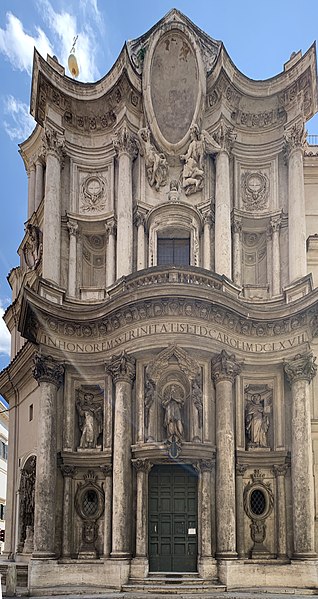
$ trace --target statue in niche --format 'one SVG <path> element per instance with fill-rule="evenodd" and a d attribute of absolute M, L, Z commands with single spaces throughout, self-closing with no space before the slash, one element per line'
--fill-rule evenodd
<path fill-rule="evenodd" d="M 249 386 L 246 386 L 246 393 L 245 418 L 245 426 L 248 448 L 268 448 L 268 432 L 270 424 L 269 416 L 271 409 L 271 391 L 265 386 L 265 391 L 266 395 L 260 391 L 256 392 L 249 392 Z"/>
<path fill-rule="evenodd" d="M 186 154 L 180 156 L 180 160 L 184 163 L 182 174 L 182 185 L 187 196 L 202 189 L 204 182 L 204 159 L 206 154 L 214 154 L 220 151 L 220 146 L 210 135 L 207 131 L 203 130 L 201 133 L 197 124 L 194 124 L 190 129 L 191 140 L 188 147 Z"/>
<path fill-rule="evenodd" d="M 172 443 L 175 441 L 180 442 L 182 441 L 184 433 L 181 410 L 185 403 L 184 392 L 180 386 L 175 384 L 171 384 L 165 389 L 162 401 L 162 405 L 165 410 L 164 424 L 167 434 L 167 440 Z"/>
<path fill-rule="evenodd" d="M 96 403 L 93 393 L 85 393 L 83 394 L 78 391 L 77 396 L 76 403 L 79 419 L 79 426 L 81 433 L 80 445 L 78 446 L 82 449 L 101 449 L 100 437 L 103 429 L 103 417 L 102 406 L 100 402 Z"/>
<path fill-rule="evenodd" d="M 198 424 L 200 429 L 202 429 L 203 419 L 203 413 L 202 392 L 200 382 L 200 377 L 198 376 L 193 380 L 192 385 L 192 399 L 198 413 Z"/>
<path fill-rule="evenodd" d="M 30 268 L 35 268 L 39 263 L 41 259 L 42 251 L 42 233 L 38 226 L 29 223 L 26 227 L 27 237 L 26 242 L 23 248 L 23 252 L 26 264 Z"/>
<path fill-rule="evenodd" d="M 165 185 L 167 181 L 168 169 L 167 161 L 164 153 L 159 153 L 151 142 L 150 139 L 150 131 L 148 127 L 139 129 L 138 133 L 138 137 L 140 144 L 140 153 L 144 156 L 148 181 L 151 187 L 155 187 L 158 192 L 160 187 Z"/>
<path fill-rule="evenodd" d="M 149 412 L 154 400 L 155 388 L 155 384 L 147 377 L 145 381 L 144 406 L 145 404 L 145 426 L 148 430 L 149 424 Z"/>

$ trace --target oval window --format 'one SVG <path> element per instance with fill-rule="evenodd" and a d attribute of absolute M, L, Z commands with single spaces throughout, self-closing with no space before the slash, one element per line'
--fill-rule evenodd
<path fill-rule="evenodd" d="M 98 497 L 96 491 L 92 489 L 88 489 L 83 496 L 82 503 L 82 510 L 85 516 L 88 517 L 94 516 L 96 514 L 98 507 Z"/>
<path fill-rule="evenodd" d="M 251 511 L 254 515 L 259 516 L 263 515 L 266 509 L 266 500 L 265 495 L 263 491 L 259 489 L 254 489 L 256 490 L 253 490 L 250 496 L 250 507 Z"/>

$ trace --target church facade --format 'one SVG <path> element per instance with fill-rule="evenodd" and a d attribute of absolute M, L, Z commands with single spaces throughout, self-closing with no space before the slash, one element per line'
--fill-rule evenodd
<path fill-rule="evenodd" d="M 28 173 L 28 221 L 19 250 L 20 264 L 8 274 L 13 296 L 5 318 L 12 335 L 12 362 L 0 375 L 1 392 L 10 404 L 9 453 L 5 552 L 10 560 L 28 565 L 29 591 L 36 594 L 65 589 L 141 588 L 152 580 L 179 575 L 200 585 L 222 585 L 229 589 L 255 586 L 314 587 L 318 584 L 317 554 L 318 380 L 316 373 L 318 322 L 318 148 L 306 141 L 305 123 L 317 112 L 317 70 L 315 48 L 293 54 L 281 73 L 267 81 L 248 80 L 233 64 L 222 43 L 212 39 L 176 10 L 170 12 L 145 35 L 126 44 L 110 72 L 97 83 L 83 84 L 70 79 L 55 58 L 43 59 L 35 50 L 30 110 L 37 124 L 33 133 L 19 148 Z"/>

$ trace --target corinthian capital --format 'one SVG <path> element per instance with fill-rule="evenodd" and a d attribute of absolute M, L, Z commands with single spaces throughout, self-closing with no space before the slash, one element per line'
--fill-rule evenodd
<path fill-rule="evenodd" d="M 222 119 L 214 135 L 215 139 L 223 151 L 230 153 L 233 146 L 237 137 L 237 135 L 233 128 L 227 127 Z"/>
<path fill-rule="evenodd" d="M 63 166 L 65 155 L 65 141 L 63 137 L 54 129 L 46 125 L 44 130 L 43 145 L 43 152 L 46 156 L 52 154 L 57 157 Z"/>
<path fill-rule="evenodd" d="M 313 378 L 316 374 L 317 369 L 317 365 L 315 364 L 316 356 L 315 358 L 311 352 L 306 354 L 298 354 L 289 362 L 284 362 L 284 370 L 286 374 L 288 380 L 291 385 L 295 382 L 301 380 L 306 380 L 310 383 Z"/>
<path fill-rule="evenodd" d="M 220 354 L 216 356 L 212 359 L 212 378 L 215 383 L 222 380 L 228 380 L 233 383 L 236 377 L 241 371 L 242 366 L 237 362 L 234 354 L 230 355 L 223 349 Z"/>
<path fill-rule="evenodd" d="M 151 469 L 153 465 L 147 458 L 138 458 L 132 460 L 132 464 L 134 468 L 137 472 L 140 471 L 146 473 L 148 473 Z"/>
<path fill-rule="evenodd" d="M 284 136 L 285 142 L 285 151 L 288 157 L 293 151 L 298 149 L 303 150 L 306 142 L 307 134 L 305 127 L 303 122 L 299 122 L 294 124 L 291 128 L 285 130 Z"/>
<path fill-rule="evenodd" d="M 39 383 L 44 382 L 48 382 L 54 384 L 58 389 L 63 382 L 64 370 L 64 366 L 56 361 L 50 356 L 42 356 L 39 354 L 34 355 L 34 361 L 33 376 Z"/>
<path fill-rule="evenodd" d="M 106 366 L 106 370 L 112 377 L 115 383 L 118 381 L 123 380 L 132 383 L 135 377 L 135 365 L 136 359 L 128 355 L 124 350 L 121 354 L 115 355 L 112 358 L 110 363 Z"/>
<path fill-rule="evenodd" d="M 128 154 L 132 160 L 136 158 L 138 152 L 135 138 L 131 134 L 125 125 L 121 130 L 117 132 L 115 137 L 113 140 L 113 145 L 116 152 L 119 156 L 124 153 Z"/>

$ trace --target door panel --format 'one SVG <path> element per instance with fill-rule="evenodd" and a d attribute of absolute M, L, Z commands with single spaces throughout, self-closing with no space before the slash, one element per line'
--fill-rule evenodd
<path fill-rule="evenodd" d="M 197 476 L 194 470 L 189 466 L 154 466 L 149 476 L 149 565 L 150 571 L 180 572 L 197 571 Z"/>

